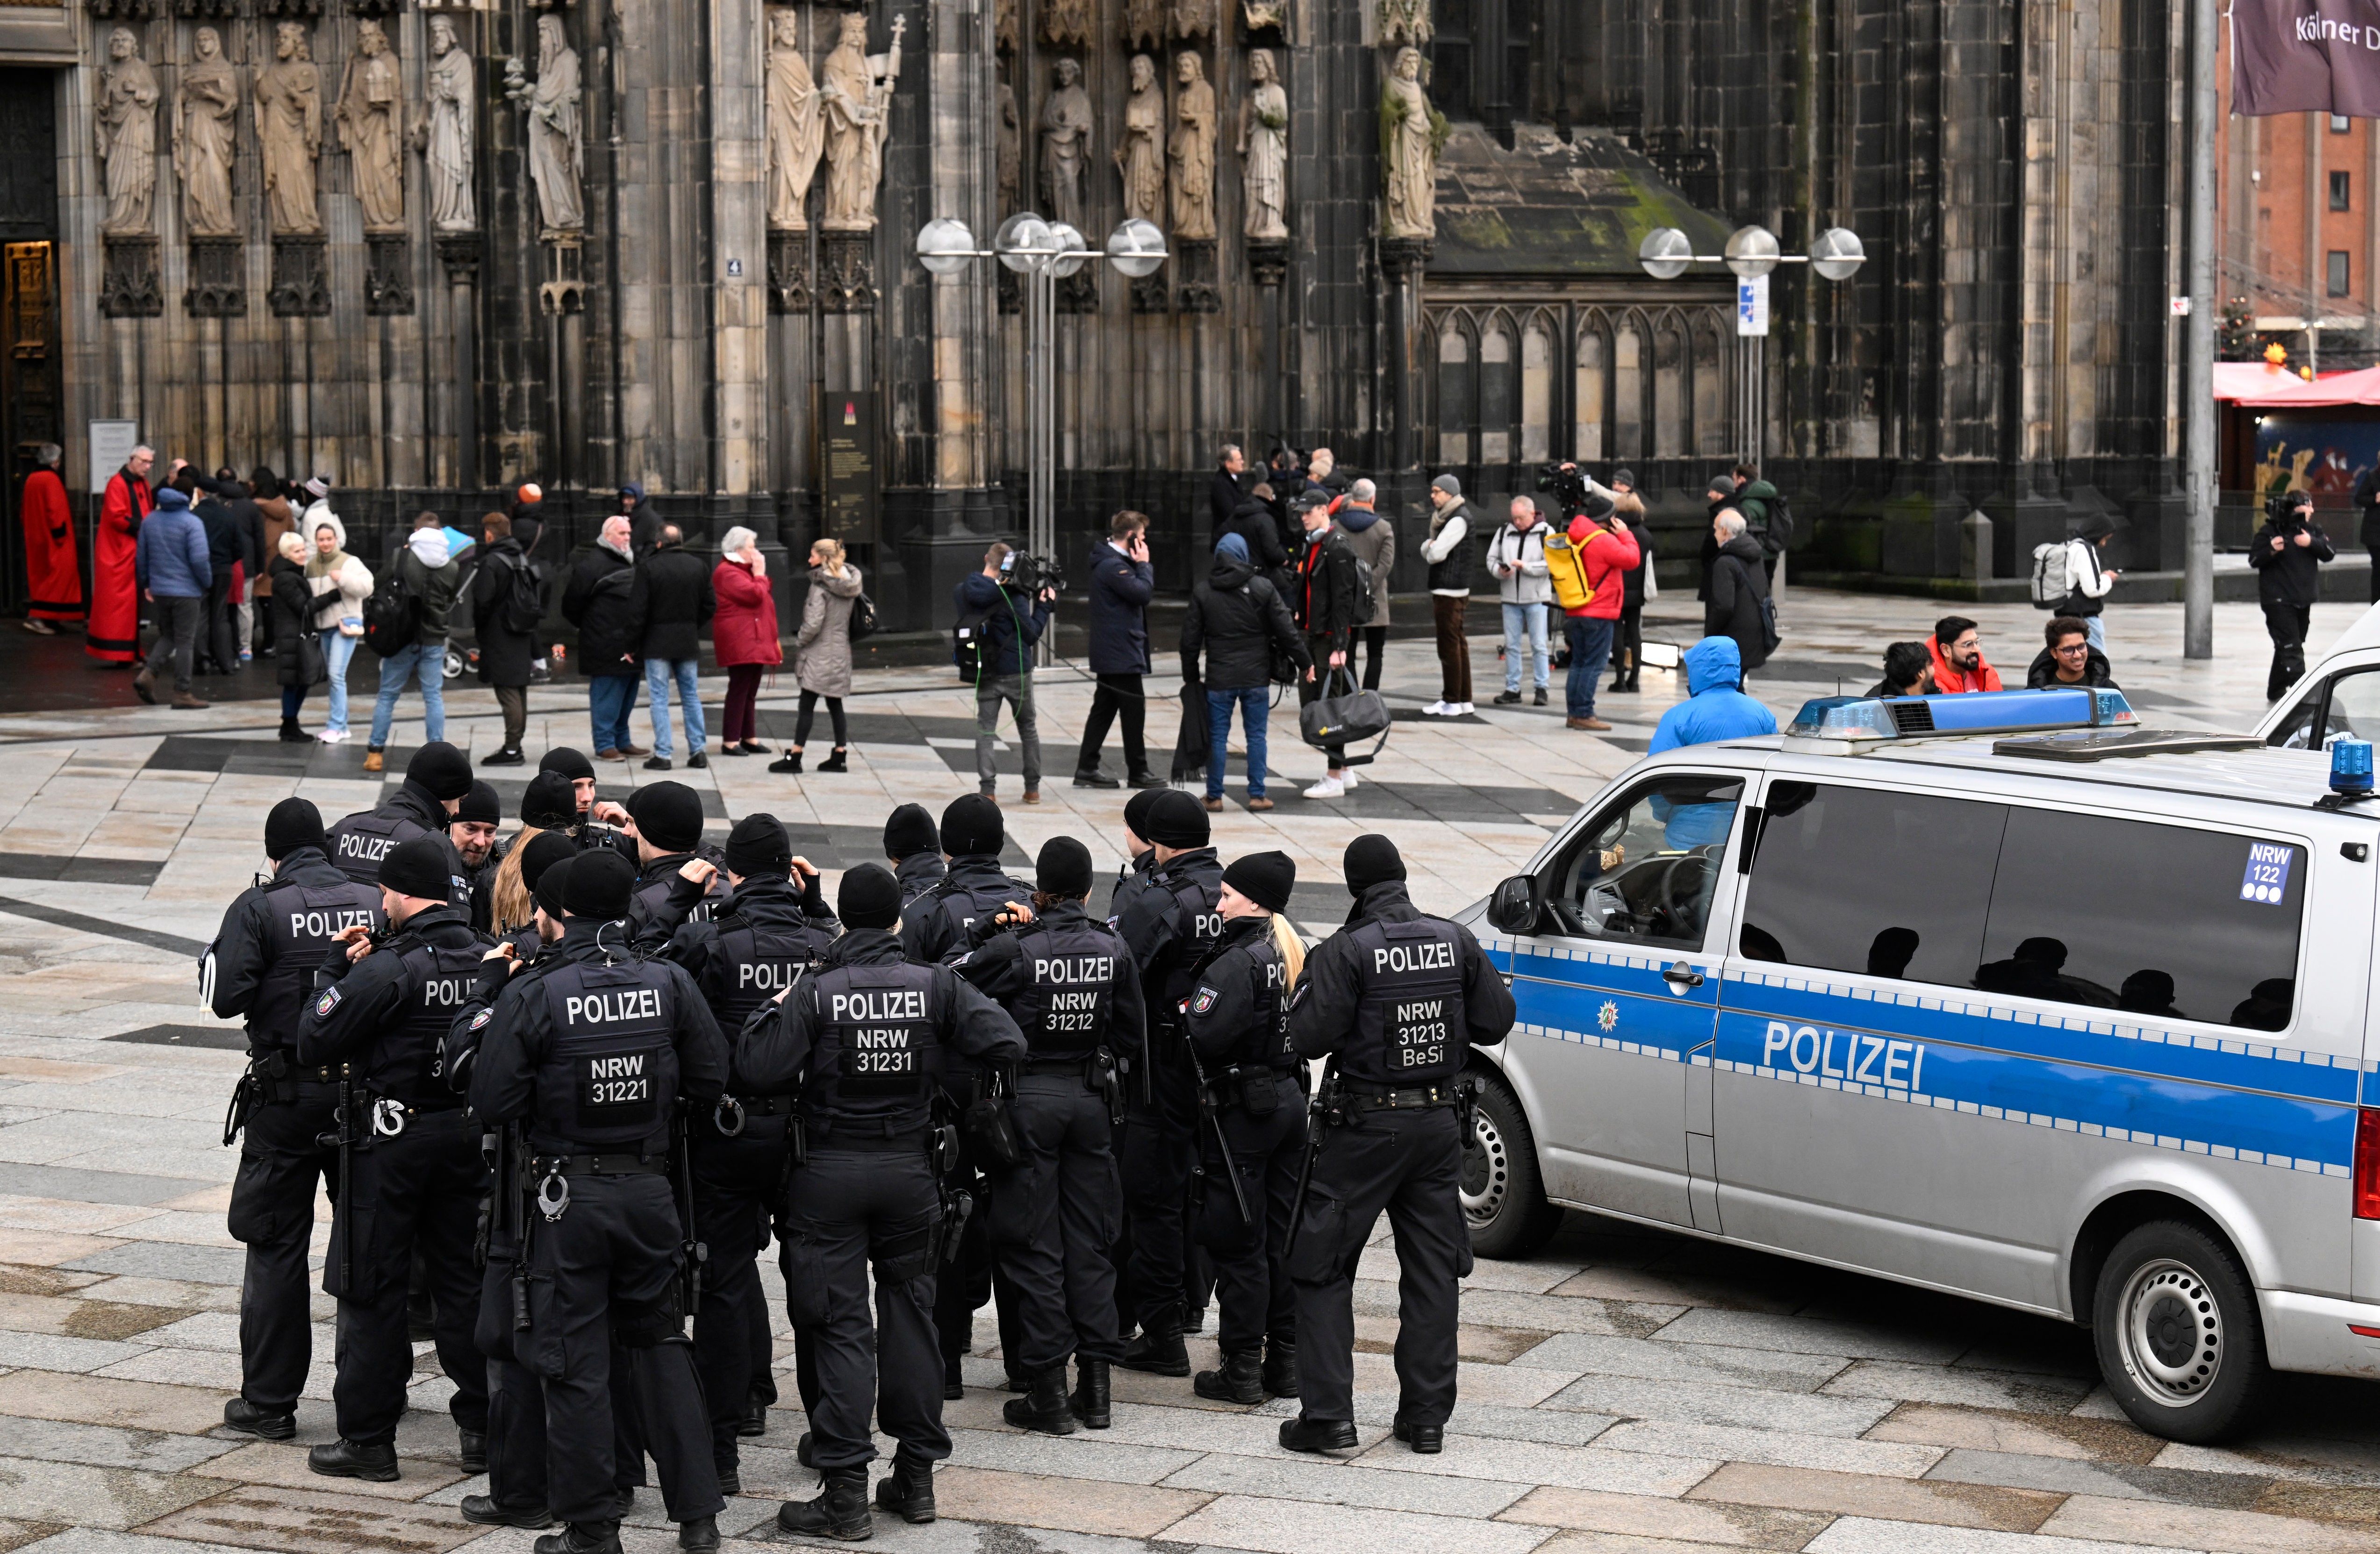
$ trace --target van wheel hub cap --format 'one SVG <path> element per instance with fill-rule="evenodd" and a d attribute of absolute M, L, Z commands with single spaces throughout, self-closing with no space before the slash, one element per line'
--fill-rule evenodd
<path fill-rule="evenodd" d="M 2220 1370 L 2224 1337 L 2220 1308 L 2204 1281 L 2189 1266 L 2170 1259 L 2155 1259 L 2134 1271 L 2126 1283 L 2119 1310 L 2119 1336 L 2127 1372 L 2153 1399 L 2168 1406 L 2184 1406 L 2203 1396 Z"/>
<path fill-rule="evenodd" d="M 1510 1190 L 1510 1163 L 1507 1142 L 1484 1109 L 1475 1109 L 1473 1135 L 1464 1147 L 1460 1175 L 1460 1197 L 1467 1222 L 1475 1227 L 1493 1223 Z"/>

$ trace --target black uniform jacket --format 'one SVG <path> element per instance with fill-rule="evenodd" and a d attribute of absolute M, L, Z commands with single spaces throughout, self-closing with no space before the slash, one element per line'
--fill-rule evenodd
<path fill-rule="evenodd" d="M 736 1074 L 759 1093 L 779 1093 L 797 1088 L 815 1042 L 818 1021 L 814 1002 L 798 987 L 783 1000 L 767 1002 L 755 1011 L 737 1038 Z M 981 1063 L 1013 1063 L 1025 1056 L 1025 1039 L 1008 1014 L 965 981 L 953 976 L 953 1026 L 941 1038 L 955 1052 Z M 900 939 L 881 929 L 850 929 L 828 949 L 825 958 L 829 968 L 839 965 L 895 964 L 906 960 Z"/>
<path fill-rule="evenodd" d="M 1344 930 L 1321 942 L 1308 956 L 1294 996 L 1290 1022 L 1290 1038 L 1299 1055 L 1311 1061 L 1340 1051 L 1355 1030 L 1367 969 L 1358 963 L 1358 952 Z M 1455 925 L 1460 939 L 1466 1037 L 1470 1045 L 1484 1046 L 1501 1042 L 1516 1018 L 1516 1006 L 1510 989 L 1467 929 Z M 1356 902 L 1343 928 L 1353 929 L 1368 921 L 1408 922 L 1427 917 L 1411 904 L 1404 881 L 1391 880 L 1369 886 Z"/>

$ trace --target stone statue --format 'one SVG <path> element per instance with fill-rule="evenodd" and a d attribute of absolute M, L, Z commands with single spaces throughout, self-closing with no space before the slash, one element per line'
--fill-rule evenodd
<path fill-rule="evenodd" d="M 380 22 L 366 18 L 358 25 L 357 53 L 349 57 L 334 115 L 342 143 L 350 155 L 352 181 L 367 232 L 403 231 L 404 224 L 400 120 L 401 81 L 397 62 Z"/>
<path fill-rule="evenodd" d="M 1167 147 L 1172 177 L 1172 232 L 1182 239 L 1214 239 L 1217 232 L 1214 205 L 1217 128 L 1215 92 L 1204 79 L 1201 61 L 1196 54 L 1184 51 L 1177 58 L 1178 89 L 1174 103 L 1174 127 Z"/>
<path fill-rule="evenodd" d="M 1207 35 L 1214 31 L 1215 18 L 1214 0 L 1171 0 L 1172 23 L 1175 37 L 1184 39 Z"/>
<path fill-rule="evenodd" d="M 1040 122 L 1041 148 L 1041 190 L 1050 221 L 1065 223 L 1081 230 L 1084 218 L 1084 174 L 1090 152 L 1091 103 L 1080 83 L 1081 68 L 1077 60 L 1061 57 L 1052 68 L 1056 87 L 1046 100 Z"/>
<path fill-rule="evenodd" d="M 1431 0 L 1379 0 L 1378 14 L 1380 43 L 1384 45 L 1404 45 L 1417 47 L 1427 45 L 1433 36 L 1434 27 L 1431 18 Z"/>
<path fill-rule="evenodd" d="M 212 27 L 200 27 L 195 33 L 193 59 L 182 70 L 172 117 L 174 167 L 182 183 L 184 225 L 195 237 L 224 237 L 237 234 L 231 194 L 231 171 L 235 152 L 234 118 L 239 93 L 237 72 L 223 55 L 220 33 Z"/>
<path fill-rule="evenodd" d="M 1021 192 L 1021 127 L 1014 91 L 1005 79 L 996 81 L 995 93 L 997 143 L 998 215 L 1002 221 L 1018 209 Z"/>
<path fill-rule="evenodd" d="M 1126 47 L 1139 51 L 1153 50 L 1160 47 L 1163 42 L 1164 14 L 1163 0 L 1125 0 L 1121 39 Z"/>
<path fill-rule="evenodd" d="M 1287 94 L 1278 79 L 1272 51 L 1262 49 L 1252 51 L 1249 67 L 1250 91 L 1243 103 L 1236 152 L 1243 160 L 1245 217 L 1244 233 L 1252 239 L 1277 240 L 1288 237 L 1285 222 L 1288 111 Z"/>
<path fill-rule="evenodd" d="M 156 107 L 162 94 L 152 68 L 140 58 L 139 38 L 128 29 L 117 28 L 109 35 L 109 65 L 99 72 L 94 107 L 97 154 L 103 164 L 107 212 L 101 226 L 103 233 L 114 235 L 147 235 L 153 232 L 152 206 L 157 176 L 156 146 Z"/>
<path fill-rule="evenodd" d="M 538 192 L 543 227 L 548 231 L 567 232 L 584 229 L 585 218 L 582 184 L 584 155 L 579 57 L 568 42 L 562 17 L 549 10 L 539 17 L 539 72 L 528 102 L 531 176 Z"/>
<path fill-rule="evenodd" d="M 1287 0 L 1244 0 L 1243 12 L 1246 30 L 1250 32 L 1269 29 L 1280 29 L 1285 32 L 1287 26 Z"/>
<path fill-rule="evenodd" d="M 1049 43 L 1064 46 L 1087 47 L 1091 40 L 1091 0 L 1047 0 L 1042 8 L 1043 37 Z"/>
<path fill-rule="evenodd" d="M 867 54 L 868 19 L 864 12 L 844 13 L 838 44 L 824 62 L 819 90 L 828 172 L 823 226 L 827 230 L 868 230 L 876 225 L 875 200 L 882 172 L 881 147 L 888 127 L 891 101 L 900 69 L 905 16 L 893 18 L 889 53 L 879 56 Z"/>
<path fill-rule="evenodd" d="M 1146 55 L 1135 55 L 1130 64 L 1131 92 L 1125 107 L 1123 135 L 1111 156 L 1122 174 L 1123 215 L 1164 225 L 1165 168 L 1162 140 L 1165 104 L 1163 90 L 1156 82 L 1153 61 Z"/>
<path fill-rule="evenodd" d="M 424 157 L 432 226 L 439 232 L 467 232 L 477 226 L 473 169 L 476 103 L 475 67 L 468 51 L 460 45 L 451 17 L 434 14 L 428 18 L 427 34 L 431 59 L 426 74 L 427 118 L 415 131 L 414 144 Z"/>
<path fill-rule="evenodd" d="M 321 151 L 322 127 L 319 72 L 312 61 L 305 27 L 285 20 L 275 28 L 275 62 L 259 73 L 254 87 L 256 128 L 261 144 L 271 230 L 277 235 L 310 236 L 323 232 L 316 199 L 316 160 Z"/>
<path fill-rule="evenodd" d="M 1434 200 L 1436 164 L 1447 133 L 1445 119 L 1433 108 L 1419 80 L 1422 60 L 1417 49 L 1408 46 L 1398 51 L 1380 103 L 1384 197 L 1383 235 L 1392 238 L 1427 239 L 1435 237 Z"/>
<path fill-rule="evenodd" d="M 822 149 L 820 98 L 808 63 L 799 49 L 799 17 L 789 7 L 770 12 L 770 41 L 766 67 L 766 116 L 769 178 L 769 224 L 772 228 L 793 230 L 806 227 L 805 206 Z"/>

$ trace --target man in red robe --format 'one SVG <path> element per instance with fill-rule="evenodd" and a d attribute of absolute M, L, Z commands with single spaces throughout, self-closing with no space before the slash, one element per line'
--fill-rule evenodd
<path fill-rule="evenodd" d="M 86 651 L 108 667 L 129 667 L 137 656 L 139 645 L 139 588 L 135 571 L 138 530 L 154 503 L 147 477 L 155 458 L 152 448 L 136 445 L 125 466 L 106 483 L 94 545 L 92 602 L 86 635 Z"/>
<path fill-rule="evenodd" d="M 25 629 L 42 635 L 55 635 L 54 622 L 77 623 L 86 614 L 75 538 L 64 487 L 57 471 L 64 452 L 56 443 L 43 443 L 37 451 L 37 468 L 26 478 L 19 499 L 27 568 L 28 604 Z"/>

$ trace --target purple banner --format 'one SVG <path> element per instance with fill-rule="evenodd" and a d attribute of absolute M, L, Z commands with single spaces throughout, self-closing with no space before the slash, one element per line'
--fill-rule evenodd
<path fill-rule="evenodd" d="M 2233 0 L 2231 12 L 2233 93 L 2232 113 L 2256 117 L 2303 111 L 2380 118 L 2380 0 Z"/>

